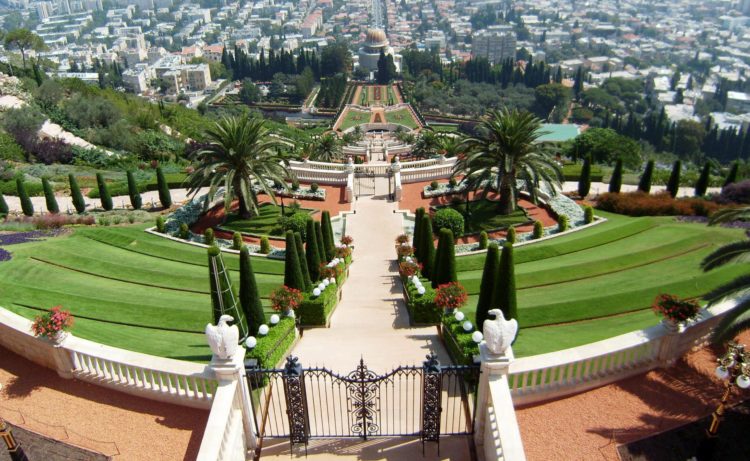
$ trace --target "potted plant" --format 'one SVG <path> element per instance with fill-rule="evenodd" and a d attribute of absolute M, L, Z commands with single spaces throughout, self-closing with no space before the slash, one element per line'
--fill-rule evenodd
<path fill-rule="evenodd" d="M 344 245 L 349 246 L 353 243 L 353 239 L 351 236 L 345 235 L 341 237 L 340 242 Z"/>
<path fill-rule="evenodd" d="M 272 309 L 276 311 L 281 312 L 286 316 L 291 316 L 293 311 L 298 308 L 303 299 L 302 291 L 283 285 L 272 292 L 270 298 L 272 305 Z"/>
<path fill-rule="evenodd" d="M 698 314 L 700 307 L 698 303 L 692 300 L 681 299 L 676 296 L 668 294 L 660 294 L 655 299 L 652 307 L 655 312 L 663 317 L 662 322 L 667 329 L 675 331 L 683 323 L 693 318 Z"/>
<path fill-rule="evenodd" d="M 421 265 L 413 261 L 402 261 L 399 265 L 399 272 L 403 278 L 409 278 L 419 273 L 421 269 Z"/>
<path fill-rule="evenodd" d="M 458 282 L 451 282 L 437 286 L 435 294 L 435 304 L 446 312 L 446 314 L 452 314 L 455 310 L 464 306 L 468 299 L 468 294 L 465 288 Z"/>
<path fill-rule="evenodd" d="M 46 338 L 56 343 L 62 342 L 67 335 L 66 331 L 72 327 L 73 323 L 73 317 L 69 311 L 62 310 L 62 306 L 55 306 L 47 312 L 36 317 L 32 325 L 32 330 L 35 336 Z"/>

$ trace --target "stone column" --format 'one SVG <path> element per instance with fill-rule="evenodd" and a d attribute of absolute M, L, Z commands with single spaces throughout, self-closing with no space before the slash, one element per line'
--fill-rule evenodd
<path fill-rule="evenodd" d="M 684 326 L 664 318 L 661 323 L 665 331 L 660 343 L 659 342 L 658 360 L 660 364 L 667 367 L 671 366 L 682 355 L 677 349 L 678 344 L 681 331 L 683 331 Z"/>
<path fill-rule="evenodd" d="M 484 444 L 484 434 L 487 415 L 486 409 L 490 403 L 489 398 L 490 397 L 489 388 L 490 381 L 496 380 L 500 377 L 508 375 L 509 366 L 513 359 L 512 349 L 509 347 L 503 355 L 493 354 L 489 349 L 484 341 L 479 345 L 480 353 L 481 367 L 480 380 L 477 393 L 477 412 L 474 424 L 474 432 L 475 442 L 478 448 Z"/>
<path fill-rule="evenodd" d="M 65 333 L 60 340 L 50 340 L 53 350 L 53 356 L 57 373 L 61 378 L 68 379 L 74 378 L 73 371 L 75 367 L 74 366 L 70 351 L 65 347 L 65 343 L 73 336 L 69 333 Z"/>
<path fill-rule="evenodd" d="M 232 358 L 226 359 L 220 359 L 214 355 L 209 365 L 216 377 L 220 381 L 237 381 L 241 396 L 241 408 L 243 419 L 243 428 L 246 445 L 249 451 L 255 450 L 257 446 L 257 436 L 255 432 L 255 427 L 254 415 L 250 398 L 250 392 L 246 377 L 246 373 L 244 365 L 244 359 L 246 351 L 244 347 L 240 346 Z"/>

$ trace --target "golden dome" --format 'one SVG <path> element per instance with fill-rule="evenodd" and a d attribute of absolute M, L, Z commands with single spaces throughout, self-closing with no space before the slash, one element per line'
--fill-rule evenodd
<path fill-rule="evenodd" d="M 387 42 L 387 38 L 385 32 L 381 29 L 369 29 L 367 33 L 366 40 L 366 44 L 372 46 L 376 46 L 385 44 Z"/>

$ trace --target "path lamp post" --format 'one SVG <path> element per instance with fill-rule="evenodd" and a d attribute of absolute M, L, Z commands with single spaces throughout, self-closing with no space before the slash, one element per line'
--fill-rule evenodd
<path fill-rule="evenodd" d="M 726 353 L 717 360 L 718 365 L 715 371 L 716 376 L 724 381 L 725 389 L 719 405 L 713 413 L 710 426 L 706 431 L 706 437 L 699 446 L 697 459 L 700 461 L 713 459 L 718 439 L 718 432 L 720 424 L 724 417 L 725 407 L 735 385 L 741 389 L 746 389 L 750 387 L 750 352 L 745 351 L 745 345 L 729 342 Z"/>
<path fill-rule="evenodd" d="M 0 437 L 4 441 L 11 460 L 14 461 L 29 461 L 22 447 L 18 444 L 13 435 L 10 427 L 2 417 L 0 417 Z"/>

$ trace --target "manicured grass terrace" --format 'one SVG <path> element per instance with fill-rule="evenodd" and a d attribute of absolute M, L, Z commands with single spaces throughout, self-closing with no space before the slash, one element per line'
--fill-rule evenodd
<path fill-rule="evenodd" d="M 266 235 L 279 236 L 284 235 L 283 229 L 279 226 L 278 221 L 281 216 L 281 207 L 270 203 L 265 203 L 259 206 L 259 215 L 253 217 L 249 219 L 243 219 L 239 215 L 235 214 L 228 216 L 226 221 L 221 227 L 229 230 L 258 235 Z M 284 209 L 285 216 L 293 215 L 294 211 L 287 204 Z M 303 209 L 300 211 L 311 212 L 315 211 L 310 209 Z M 291 200 L 286 199 L 288 203 Z"/>
<path fill-rule="evenodd" d="M 511 226 L 531 222 L 523 209 L 519 209 L 508 215 L 502 215 L 498 214 L 498 202 L 494 202 L 487 200 L 476 200 L 469 202 L 470 216 L 465 216 L 466 204 L 467 203 L 463 202 L 447 205 L 460 213 L 464 216 L 464 230 L 467 234 L 500 229 L 506 229 Z"/>
<path fill-rule="evenodd" d="M 349 108 L 339 128 L 342 132 L 354 126 L 369 123 L 371 115 L 369 111 L 366 112 Z"/>
<path fill-rule="evenodd" d="M 416 129 L 418 125 L 417 124 L 412 115 L 411 111 L 405 108 L 393 111 L 386 111 L 385 114 L 386 122 L 391 123 L 399 124 L 405 126 L 410 129 Z"/>

